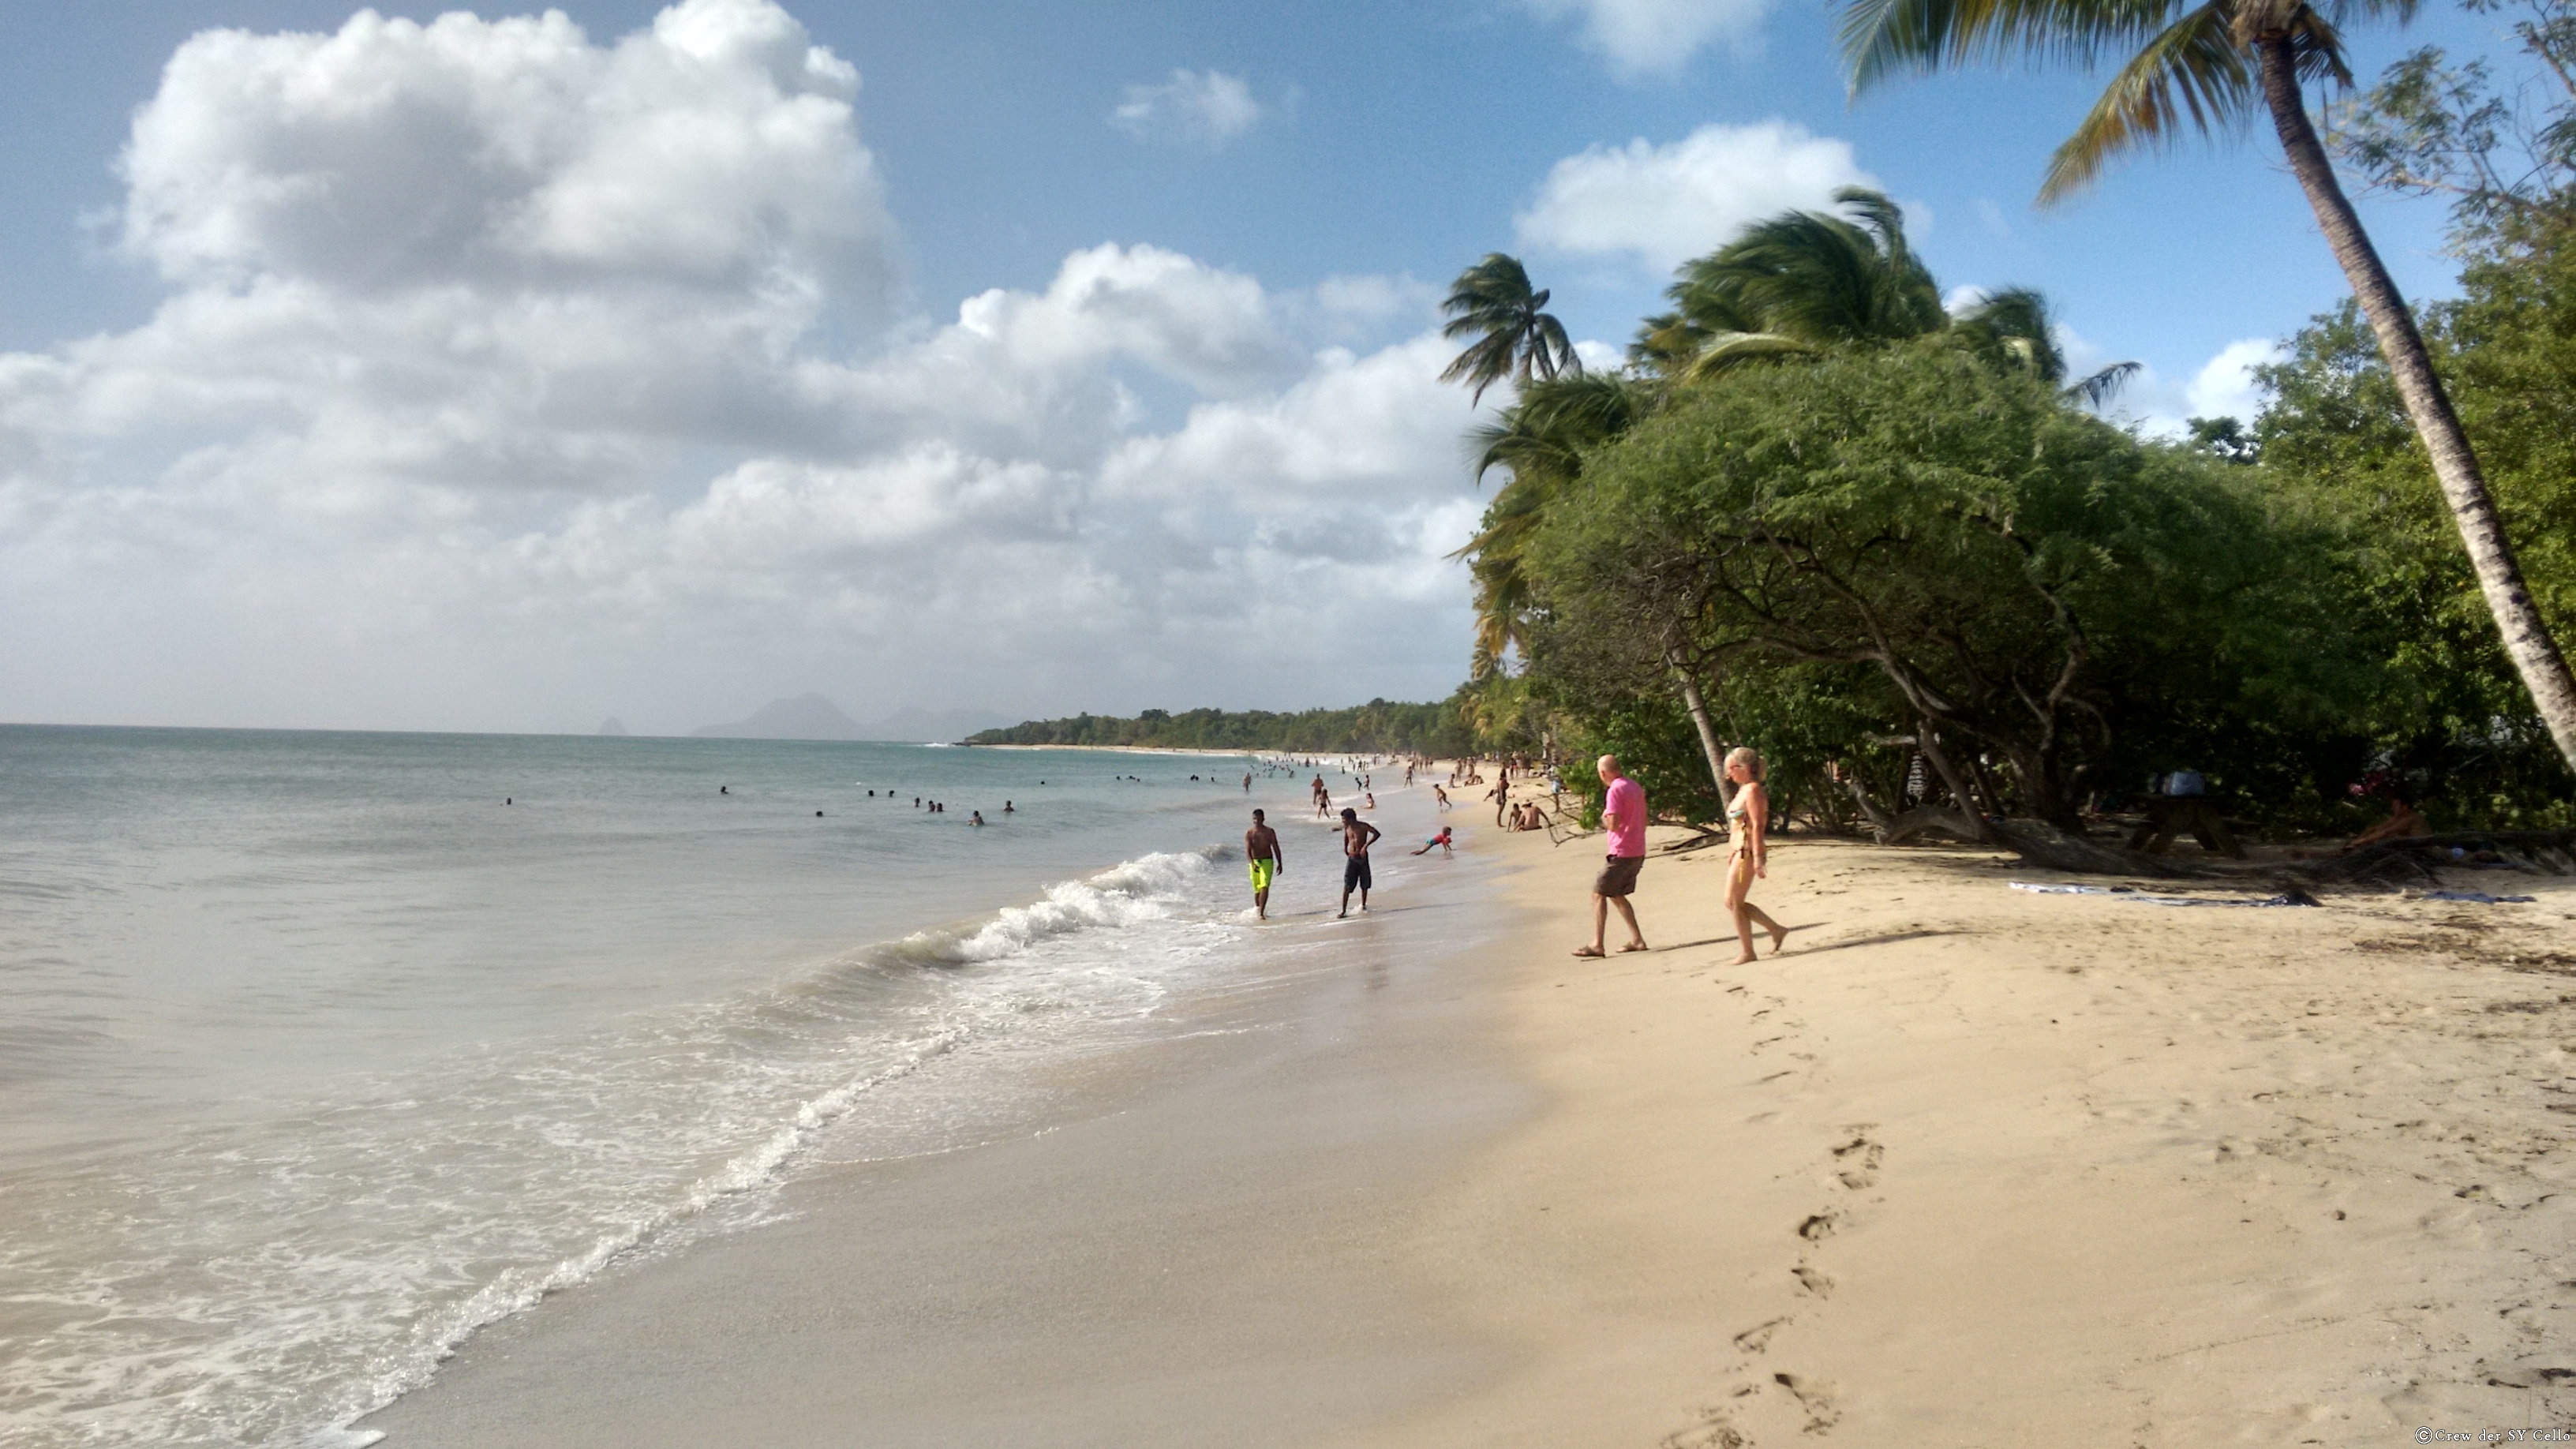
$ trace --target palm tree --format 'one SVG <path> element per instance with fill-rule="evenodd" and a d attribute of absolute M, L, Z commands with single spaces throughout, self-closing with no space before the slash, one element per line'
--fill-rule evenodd
<path fill-rule="evenodd" d="M 2000 370 L 2023 370 L 2060 389 L 2061 397 L 2098 409 L 2142 366 L 2134 361 L 2117 362 L 2070 383 L 2066 376 L 2068 362 L 2056 341 L 2056 327 L 2044 297 L 2034 289 L 2014 287 L 1996 291 L 1959 310 L 1949 330 L 1956 339 Z"/>
<path fill-rule="evenodd" d="M 1490 385 L 1510 377 L 1524 390 L 1535 380 L 1552 380 L 1561 372 L 1579 373 L 1582 367 L 1562 323 L 1543 309 L 1551 293 L 1533 289 L 1524 266 L 1514 257 L 1491 252 L 1459 275 L 1441 309 L 1452 316 L 1442 331 L 1445 338 L 1476 338 L 1441 374 L 1441 381 L 1469 380 L 1476 402 Z"/>
<path fill-rule="evenodd" d="M 1927 267 L 1910 248 L 1900 209 L 1883 192 L 1846 186 L 1833 199 L 1852 216 L 1795 210 L 1746 226 L 1735 239 L 1708 256 L 1685 264 L 1671 294 L 1684 313 L 1713 331 L 1772 331 L 1817 344 L 1900 339 L 1938 330 L 1946 324 L 1939 291 Z"/>
<path fill-rule="evenodd" d="M 1527 645 L 1529 591 L 1521 567 L 1525 547 L 1553 499 L 1580 474 L 1582 453 L 1621 434 L 1649 409 L 1653 401 L 1646 386 L 1619 374 L 1576 374 L 1531 383 L 1497 421 L 1479 426 L 1469 437 L 1472 464 L 1478 480 L 1499 466 L 1511 474 L 1484 515 L 1478 534 L 1452 556 L 1470 561 L 1478 628 L 1471 677 L 1481 680 L 1497 670 L 1508 648 Z"/>
<path fill-rule="evenodd" d="M 2412 17 L 2419 0 L 2326 0 L 2323 10 L 2300 0 L 1848 0 L 1841 27 L 1855 93 L 1902 69 L 1923 70 L 2020 54 L 2087 65 L 2127 52 L 2105 92 L 2052 158 L 2040 191 L 2042 203 L 2059 201 L 2093 182 L 2111 159 L 2130 150 L 2173 143 L 2186 130 L 2208 133 L 2249 119 L 2262 106 L 2367 319 L 2451 509 L 2504 643 L 2564 758 L 2576 769 L 2576 679 L 2532 600 L 2469 442 L 2432 364 L 2416 323 L 2338 181 L 2304 105 L 2304 84 L 2322 79 L 2351 84 L 2339 27 L 2346 21 L 2389 15 L 2402 22 Z"/>
<path fill-rule="evenodd" d="M 1812 354 L 1828 349 L 1948 334 L 1997 368 L 2027 370 L 2052 385 L 2064 385 L 2066 368 L 2044 300 L 2032 289 L 2009 288 L 1985 296 L 1952 316 L 1932 275 L 1907 242 L 1900 208 L 1881 192 L 1853 186 L 1836 192 L 1835 200 L 1854 215 L 1793 211 L 1751 224 L 1725 247 L 1684 265 L 1668 294 L 1677 310 L 1647 320 L 1630 354 L 1640 366 L 1691 380 L 1752 361 Z M 2071 399 L 2099 406 L 2137 366 L 2123 362 L 2064 388 Z"/>
<path fill-rule="evenodd" d="M 1907 244 L 1900 213 L 1889 197 L 1857 187 L 1838 190 L 1834 199 L 1854 216 L 1795 210 L 1751 224 L 1716 252 L 1684 264 L 1668 292 L 1676 312 L 1648 320 L 1636 350 L 1641 359 L 1679 361 L 1678 375 L 1695 378 L 1755 358 L 1800 354 L 1834 346 L 1899 340 L 1939 330 L 1947 324 L 1937 285 Z"/>

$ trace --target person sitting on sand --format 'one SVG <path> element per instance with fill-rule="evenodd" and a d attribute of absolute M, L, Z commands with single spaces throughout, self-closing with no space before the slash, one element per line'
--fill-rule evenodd
<path fill-rule="evenodd" d="M 1754 962 L 1756 955 L 1752 940 L 1752 925 L 1757 922 L 1772 936 L 1773 954 L 1778 954 L 1788 931 L 1747 899 L 1752 881 L 1758 877 L 1767 879 L 1767 827 L 1769 803 L 1763 780 L 1765 769 L 1758 752 L 1747 746 L 1738 746 L 1726 755 L 1726 778 L 1737 787 L 1728 814 L 1734 842 L 1729 867 L 1726 903 L 1735 921 L 1740 945 L 1738 965 Z"/>
<path fill-rule="evenodd" d="M 1643 788 L 1622 773 L 1616 755 L 1603 754 L 1595 765 L 1606 790 L 1602 819 L 1610 841 L 1604 868 L 1597 874 L 1592 891 L 1594 929 L 1590 943 L 1572 953 L 1579 958 L 1605 957 L 1607 911 L 1615 904 L 1630 932 L 1631 941 L 1619 949 L 1624 953 L 1649 950 L 1628 899 L 1635 888 L 1645 855 L 1647 812 Z"/>
<path fill-rule="evenodd" d="M 1362 913 L 1368 912 L 1368 895 L 1373 883 L 1368 853 L 1369 847 L 1382 833 L 1377 827 L 1358 819 L 1356 810 L 1345 808 L 1340 812 L 1346 862 L 1340 917 L 1348 917 L 1350 895 L 1355 888 L 1359 893 Z"/>
<path fill-rule="evenodd" d="M 2391 789 L 2388 793 L 2392 812 L 2388 819 L 2358 835 L 2337 853 L 2348 853 L 2387 841 L 2428 835 L 2432 833 L 2429 824 L 2403 794 Z"/>
<path fill-rule="evenodd" d="M 1423 846 L 1411 854 L 1418 856 L 1425 854 L 1434 847 L 1442 849 L 1444 855 L 1454 855 L 1452 844 L 1453 833 L 1450 827 L 1443 826 L 1435 836 L 1427 838 Z"/>

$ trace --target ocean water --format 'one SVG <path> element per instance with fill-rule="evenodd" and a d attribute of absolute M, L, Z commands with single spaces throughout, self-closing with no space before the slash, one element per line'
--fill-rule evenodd
<path fill-rule="evenodd" d="M 829 1138 L 843 1155 L 944 1151 L 1012 1119 L 1065 1063 L 1168 1029 L 1175 1005 L 1313 951 L 1321 925 L 1252 926 L 1238 847 L 1250 803 L 1287 828 L 1293 871 L 1278 903 L 1329 904 L 1328 846 L 1305 806 L 1305 775 L 1259 774 L 1247 799 L 1244 759 L 827 743 L 6 727 L 0 737 L 0 1440 L 13 1446 L 359 1444 L 350 1421 L 422 1381 L 462 1337 L 620 1259 L 759 1218 L 770 1191 Z M 1382 850 L 1380 887 L 1405 870 Z"/>

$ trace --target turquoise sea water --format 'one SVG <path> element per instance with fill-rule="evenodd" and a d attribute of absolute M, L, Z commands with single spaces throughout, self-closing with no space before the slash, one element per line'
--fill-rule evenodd
<path fill-rule="evenodd" d="M 1305 806 L 1305 780 L 1239 759 L 865 744 L 0 727 L 0 1437 L 13 1445 L 329 1443 L 350 1419 L 418 1382 L 462 1335 L 632 1252 L 750 1215 L 828 1130 L 880 1153 L 940 1150 L 1006 1116 L 1044 1065 L 1154 1031 L 1174 994 L 1213 990 L 1319 927 L 1252 928 L 1238 856 L 1247 805 L 1264 804 L 1289 831 L 1292 871 L 1277 904 L 1295 911 L 1330 905 L 1329 846 Z M 1389 815 L 1421 813 L 1396 767 L 1377 771 Z M 1382 852 L 1380 888 L 1398 888 L 1408 866 Z"/>

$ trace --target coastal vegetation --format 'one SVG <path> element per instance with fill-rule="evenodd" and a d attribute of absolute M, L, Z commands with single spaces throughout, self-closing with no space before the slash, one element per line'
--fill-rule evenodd
<path fill-rule="evenodd" d="M 2412 17 L 2419 0 L 2336 0 L 2322 8 L 2297 0 L 2162 0 L 2145 5 L 2063 0 L 1999 6 L 1984 0 L 1849 0 L 1841 28 L 1855 92 L 1900 71 L 2021 58 L 2091 64 L 2128 53 L 2094 107 L 2054 155 L 2039 194 L 2044 203 L 2082 190 L 2123 153 L 2170 144 L 2184 131 L 2223 131 L 2264 112 L 2372 331 L 2395 394 L 2430 463 L 2504 647 L 2566 765 L 2576 769 L 2576 680 L 2524 575 L 2473 442 L 2417 324 L 2343 189 L 2304 98 L 2309 83 L 2352 84 L 2340 26 L 2353 20 Z M 2567 15 L 2554 0 L 2537 0 L 2519 33 L 2526 49 L 2564 84 L 2568 77 Z M 2401 124 L 2381 137 L 2383 159 L 2402 162 L 2418 154 L 2404 125 L 2409 79 L 2422 79 L 2420 68 L 2389 77 L 2378 112 Z M 2359 142 L 2371 132 L 2366 124 L 2347 133 Z M 2418 113 L 2449 116 L 2437 102 Z"/>
<path fill-rule="evenodd" d="M 2006 815 L 2071 827 L 2177 769 L 2205 774 L 2231 811 L 2272 827 L 2347 830 L 2383 812 L 2374 795 L 2405 793 L 2440 826 L 2563 825 L 2576 816 L 2553 638 L 2576 614 L 2576 109 L 2576 25 L 2566 0 L 2536 0 L 2516 34 L 2558 93 L 2542 115 L 2521 113 L 2522 89 L 2422 50 L 2312 126 L 2298 86 L 2344 73 L 2339 37 L 2308 7 L 2232 3 L 2111 13 L 2066 0 L 2008 10 L 1946 0 L 1885 0 L 1852 8 L 1844 33 L 1862 86 L 1898 70 L 2009 55 L 2129 59 L 2049 171 L 2044 198 L 2075 191 L 2122 151 L 2231 121 L 2262 100 L 2290 150 L 2330 147 L 2366 184 L 2452 197 L 2462 296 L 2414 312 L 2397 302 L 2331 171 L 2296 165 L 2357 294 L 2290 340 L 2259 417 L 2193 419 L 2186 437 L 2152 437 L 2101 416 L 2132 368 L 2070 377 L 2042 296 L 2010 288 L 1947 304 L 1886 196 L 1850 189 L 1831 210 L 1767 218 L 1684 265 L 1617 371 L 1475 365 L 1515 394 L 1468 443 L 1477 474 L 1501 482 L 1467 548 L 1479 621 L 1469 680 L 1453 703 L 1484 749 L 1618 750 L 1666 811 L 1705 821 L 1721 811 L 1720 749 L 1750 741 L 1773 759 L 1775 807 L 1829 828 L 1983 836 Z M 1487 306 L 1472 271 L 1449 300 L 1454 328 L 1496 358 L 1551 330 L 1524 272 L 1488 256 L 1480 273 L 1521 278 L 1519 312 Z"/>
<path fill-rule="evenodd" d="M 1287 712 L 1147 709 L 1134 719 L 1086 714 L 984 731 L 968 738 L 967 744 L 1234 750 L 1248 752 L 1467 755 L 1479 747 L 1473 727 L 1454 702 L 1400 703 L 1378 699 L 1358 707 Z"/>
<path fill-rule="evenodd" d="M 2312 117 L 2306 88 L 2349 80 L 2336 21 L 2411 14 L 2411 0 L 2359 0 L 2332 15 L 2282 0 L 2113 8 L 2079 0 L 2000 8 L 1968 0 L 1859 0 L 1844 12 L 1853 81 L 2015 56 L 2114 64 L 2112 83 L 2050 164 L 2042 201 L 2076 193 L 2123 153 L 2268 116 L 2355 291 L 2257 372 L 2267 400 L 2254 418 L 2197 418 L 2171 438 L 2105 417 L 2135 365 L 2074 374 L 2044 296 L 2022 287 L 1948 294 L 1909 242 L 1898 205 L 1869 189 L 1756 222 L 1675 270 L 1666 310 L 1641 320 L 1623 366 L 1586 369 L 1520 260 L 1491 252 L 1460 275 L 1447 300 L 1452 382 L 1508 396 L 1466 442 L 1475 477 L 1498 485 L 1461 557 L 1473 578 L 1476 627 L 1466 682 L 1446 701 L 1288 714 L 1193 712 L 1032 722 L 976 742 L 1568 756 L 1615 749 L 1667 813 L 1706 822 L 1723 811 L 1722 749 L 1753 742 L 1772 760 L 1774 808 L 1828 829 L 1982 837 L 2014 815 L 2073 829 L 2179 769 L 2203 774 L 2232 814 L 2277 830 L 2350 831 L 2402 793 L 2442 828 L 2562 827 L 2576 820 L 2576 702 L 2555 640 L 2576 624 L 2576 0 L 2522 0 L 2515 27 L 2530 79 L 2421 49 Z M 2460 295 L 2416 309 L 2399 300 L 2336 175 L 2335 161 L 2364 186 L 2450 200 Z"/>

